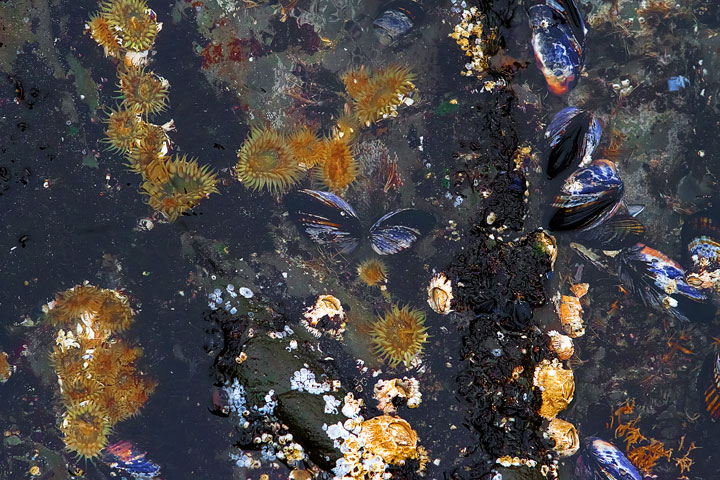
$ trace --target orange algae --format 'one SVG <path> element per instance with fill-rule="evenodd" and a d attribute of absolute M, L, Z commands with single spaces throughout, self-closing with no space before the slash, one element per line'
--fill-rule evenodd
<path fill-rule="evenodd" d="M 202 199 L 213 193 L 219 193 L 216 187 L 217 181 L 216 175 L 207 165 L 199 166 L 196 159 L 188 159 L 186 155 L 176 157 L 170 161 L 165 161 L 156 166 L 156 176 L 153 180 L 147 179 L 142 185 L 142 192 L 148 196 L 148 204 L 154 209 L 159 212 L 171 222 L 175 221 L 178 217 L 192 208 Z"/>
<path fill-rule="evenodd" d="M 372 325 L 370 332 L 375 352 L 381 359 L 388 362 L 392 368 L 402 362 L 408 367 L 414 363 L 422 352 L 424 343 L 428 340 L 427 328 L 424 324 L 426 316 L 424 312 L 412 308 L 408 305 L 400 308 L 396 305 L 389 310 Z"/>
<path fill-rule="evenodd" d="M 322 163 L 319 166 L 321 182 L 329 189 L 336 192 L 344 189 L 350 185 L 356 178 L 358 171 L 358 167 L 356 162 L 352 155 L 350 148 L 346 139 L 327 139 L 325 143 Z"/>
<path fill-rule="evenodd" d="M 266 128 L 261 129 L 255 128 L 237 153 L 238 161 L 235 169 L 238 179 L 248 188 L 254 190 L 267 189 L 270 193 L 282 194 L 297 184 L 304 173 L 295 158 L 287 140 L 276 131 Z"/>

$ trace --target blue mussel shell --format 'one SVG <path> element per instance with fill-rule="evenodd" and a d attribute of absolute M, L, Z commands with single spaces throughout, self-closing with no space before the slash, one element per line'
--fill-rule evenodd
<path fill-rule="evenodd" d="M 597 437 L 589 437 L 584 440 L 582 452 L 577 461 L 575 470 L 576 480 L 642 480 L 642 477 L 638 471 L 621 451 L 612 444 Z"/>

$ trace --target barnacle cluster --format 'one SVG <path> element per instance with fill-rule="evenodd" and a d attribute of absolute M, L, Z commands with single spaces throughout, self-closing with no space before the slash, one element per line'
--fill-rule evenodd
<path fill-rule="evenodd" d="M 481 80 L 486 74 L 489 67 L 490 54 L 491 46 L 495 41 L 497 33 L 495 29 L 490 29 L 486 31 L 483 26 L 485 18 L 482 12 L 479 8 L 473 6 L 461 12 L 461 19 L 459 23 L 455 25 L 453 32 L 448 35 L 454 39 L 466 56 L 470 57 L 469 61 L 464 65 L 465 69 L 461 71 L 461 75 L 466 76 L 475 76 Z"/>
<path fill-rule="evenodd" d="M 87 25 L 92 38 L 105 49 L 105 54 L 119 57 L 123 60 L 118 67 L 118 89 L 122 100 L 119 106 L 108 112 L 105 142 L 109 149 L 124 155 L 131 170 L 141 175 L 143 180 L 141 191 L 148 196 L 148 204 L 171 222 L 194 207 L 200 200 L 216 192 L 216 175 L 205 165 L 199 165 L 195 159 L 188 160 L 185 155 L 172 158 L 168 155 L 171 144 L 166 132 L 173 129 L 172 121 L 160 126 L 150 122 L 149 117 L 162 113 L 168 106 L 169 82 L 144 66 L 147 61 L 148 54 L 161 27 L 154 12 L 148 8 L 145 0 L 107 0 L 100 4 L 100 13 L 92 16 Z"/>
<path fill-rule="evenodd" d="M 343 414 L 349 419 L 326 428 L 326 434 L 333 440 L 343 456 L 336 461 L 336 465 L 333 469 L 334 480 L 378 480 L 389 478 L 388 467 L 394 465 L 402 465 L 410 458 L 418 461 L 418 473 L 423 474 L 428 458 L 425 448 L 418 445 L 418 436 L 407 421 L 397 416 L 385 415 L 367 419 L 359 414 L 361 401 L 356 400 L 351 392 L 344 399 Z"/>
<path fill-rule="evenodd" d="M 404 104 L 409 106 L 414 103 L 410 95 L 415 88 L 414 81 L 416 76 L 408 67 L 403 65 L 392 64 L 372 71 L 364 66 L 348 70 L 342 77 L 347 93 L 353 100 L 352 107 L 354 118 L 358 124 L 366 126 L 386 118 L 396 117 L 398 113 L 397 108 Z M 342 116 L 344 126 L 338 125 L 339 132 L 343 132 L 354 127 Z"/>
<path fill-rule="evenodd" d="M 314 305 L 307 308 L 303 315 L 301 323 L 306 329 L 316 337 L 320 337 L 324 333 L 329 336 L 338 340 L 342 340 L 346 325 L 346 315 L 340 301 L 335 297 L 331 295 L 320 295 L 317 299 Z"/>
<path fill-rule="evenodd" d="M 378 402 L 377 408 L 387 415 L 395 414 L 397 411 L 397 404 L 404 402 L 409 408 L 416 408 L 420 405 L 422 397 L 419 387 L 419 381 L 413 377 L 403 377 L 403 379 L 394 378 L 387 380 L 379 380 L 376 384 L 373 391 L 373 396 Z"/>
<path fill-rule="evenodd" d="M 137 414 L 155 388 L 156 382 L 146 377 L 137 369 L 136 364 L 142 353 L 142 349 L 131 345 L 118 335 L 129 328 L 133 321 L 134 313 L 127 298 L 115 290 L 101 289 L 85 283 L 56 294 L 55 300 L 46 306 L 46 319 L 58 329 L 55 344 L 50 357 L 58 379 L 59 393 L 64 409 L 61 417 L 60 428 L 67 449 L 82 457 L 89 458 L 97 456 L 107 443 L 107 437 L 115 424 Z"/>
<path fill-rule="evenodd" d="M 355 179 L 359 170 L 352 153 L 348 138 L 333 137 L 320 140 L 314 131 L 305 126 L 289 134 L 269 128 L 254 128 L 237 153 L 238 161 L 235 168 L 236 177 L 248 188 L 254 190 L 266 190 L 274 194 L 282 194 L 295 187 L 310 169 L 314 169 L 327 189 L 334 191 L 345 190 Z"/>
<path fill-rule="evenodd" d="M 424 324 L 426 315 L 421 311 L 406 305 L 401 308 L 395 304 L 383 317 L 379 317 L 373 325 L 370 332 L 376 354 L 383 360 L 388 362 L 391 367 L 395 367 L 402 362 L 407 367 L 413 366 L 419 362 L 419 357 L 428 338 L 427 328 Z"/>

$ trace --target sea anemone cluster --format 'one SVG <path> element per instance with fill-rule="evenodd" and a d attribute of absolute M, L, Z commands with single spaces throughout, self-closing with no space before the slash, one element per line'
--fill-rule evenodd
<path fill-rule="evenodd" d="M 313 170 L 327 189 L 338 192 L 346 189 L 357 177 L 359 169 L 351 151 L 350 136 L 320 139 L 315 132 L 307 127 L 303 127 L 288 134 L 269 128 L 254 128 L 237 153 L 238 161 L 234 170 L 238 179 L 250 190 L 266 190 L 273 194 L 280 195 L 295 187 L 309 170 Z"/>
<path fill-rule="evenodd" d="M 61 417 L 60 426 L 66 449 L 88 459 L 97 456 L 107 443 L 108 437 L 114 425 L 137 414 L 155 388 L 156 382 L 146 377 L 137 370 L 136 363 L 142 355 L 142 349 L 130 344 L 118 335 L 130 327 L 134 319 L 134 314 L 127 297 L 115 290 L 103 289 L 84 283 L 57 294 L 54 301 L 48 304 L 46 311 L 47 321 L 58 329 L 54 346 L 50 358 L 58 379 L 59 393 L 64 409 Z"/>
<path fill-rule="evenodd" d="M 149 9 L 145 0 L 106 0 L 101 3 L 99 14 L 92 15 L 86 26 L 86 30 L 97 43 L 104 48 L 106 55 L 118 57 L 127 51 L 136 52 L 147 52 L 152 46 L 161 26 L 157 21 L 155 12 Z"/>
<path fill-rule="evenodd" d="M 407 305 L 401 308 L 396 305 L 389 310 L 372 325 L 370 332 L 375 352 L 383 361 L 387 361 L 391 367 L 395 367 L 402 362 L 407 368 L 413 366 L 419 362 L 419 358 L 424 346 L 428 339 L 427 328 L 424 324 L 426 316 L 424 312 L 413 308 Z"/>
<path fill-rule="evenodd" d="M 14 368 L 8 360 L 8 354 L 0 350 L 0 383 L 4 383 L 9 379 L 13 372 Z"/>
<path fill-rule="evenodd" d="M 147 196 L 149 205 L 171 222 L 194 207 L 202 199 L 217 191 L 217 177 L 207 165 L 199 165 L 197 160 L 178 155 L 173 158 L 169 153 L 171 145 L 167 132 L 173 129 L 173 121 L 161 126 L 151 123 L 149 117 L 162 113 L 168 105 L 169 82 L 144 66 L 147 61 L 147 53 L 152 47 L 161 24 L 157 23 L 155 13 L 147 7 L 145 0 L 106 0 L 100 6 L 100 13 L 92 16 L 87 26 L 93 39 L 105 49 L 106 55 L 120 56 L 124 60 L 118 67 L 118 90 L 122 100 L 120 105 L 108 112 L 105 142 L 109 149 L 124 155 L 129 168 L 143 177 L 141 192 Z"/>
<path fill-rule="evenodd" d="M 413 101 L 410 95 L 415 88 L 414 81 L 416 76 L 408 67 L 403 65 L 392 64 L 372 71 L 364 66 L 348 70 L 342 77 L 347 94 L 352 98 L 352 105 L 354 117 L 358 124 L 366 126 L 386 118 L 398 116 L 398 107 L 404 104 L 412 105 Z M 341 132 L 347 129 L 347 119 L 343 123 L 344 127 L 339 124 L 338 127 Z"/>

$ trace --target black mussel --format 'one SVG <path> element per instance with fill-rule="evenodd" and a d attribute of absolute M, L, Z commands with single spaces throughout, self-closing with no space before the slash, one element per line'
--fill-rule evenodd
<path fill-rule="evenodd" d="M 321 245 L 334 246 L 344 253 L 348 253 L 356 248 L 362 236 L 362 227 L 357 215 L 351 206 L 341 198 L 332 193 L 305 189 L 292 192 L 285 196 L 284 202 L 289 211 L 291 218 L 311 240 Z"/>
<path fill-rule="evenodd" d="M 684 321 L 712 318 L 715 308 L 706 302 L 708 298 L 703 292 L 688 284 L 685 279 L 685 272 L 679 264 L 662 253 L 641 243 L 622 251 L 616 258 L 618 275 L 625 286 L 637 296 L 647 306 L 661 313 L 667 312 L 679 320 Z"/>
<path fill-rule="evenodd" d="M 285 196 L 285 204 L 289 211 L 291 218 L 311 240 L 321 245 L 333 246 L 344 253 L 352 252 L 364 237 L 363 229 L 357 215 L 351 206 L 341 198 L 332 193 L 305 189 L 292 192 Z M 392 211 L 380 218 L 370 229 L 368 234 L 373 251 L 381 255 L 393 254 L 409 249 L 423 235 L 431 231 L 435 224 L 435 217 L 427 212 L 409 208 Z"/>
<path fill-rule="evenodd" d="M 643 478 L 635 467 L 623 453 L 616 447 L 612 444 L 597 437 L 584 438 L 582 451 L 576 462 L 575 471 L 576 480 L 641 480 Z"/>
<path fill-rule="evenodd" d="M 602 133 L 602 125 L 593 113 L 584 111 L 574 106 L 570 106 L 560 111 L 548 125 L 545 136 L 549 141 L 550 150 L 548 156 L 546 171 L 549 178 L 553 178 L 571 167 L 587 167 L 592 160 L 592 156 L 600 140 Z"/>
<path fill-rule="evenodd" d="M 380 218 L 370 229 L 370 239 L 373 250 L 380 255 L 388 255 L 398 253 L 411 247 L 421 235 L 425 234 L 433 229 L 435 222 L 434 216 L 430 213 L 414 209 L 401 209 L 389 213 Z"/>
<path fill-rule="evenodd" d="M 392 0 L 384 6 L 379 14 L 373 23 L 374 32 L 381 44 L 385 46 L 391 45 L 408 32 L 421 20 L 424 14 L 423 8 L 418 1 L 412 0 Z"/>
<path fill-rule="evenodd" d="M 593 161 L 588 167 L 577 170 L 565 180 L 560 194 L 556 196 L 552 206 L 557 209 L 550 220 L 549 224 L 550 230 L 565 230 L 588 229 L 595 227 L 618 212 L 622 207 L 620 201 L 624 192 L 624 185 L 618 174 L 614 163 L 608 160 L 602 159 Z"/>
<path fill-rule="evenodd" d="M 709 292 L 720 292 L 720 215 L 714 211 L 703 211 L 692 215 L 684 222 L 681 235 L 682 242 L 686 247 L 683 258 L 684 263 L 687 267 L 686 280 L 691 285 Z"/>
<path fill-rule="evenodd" d="M 528 10 L 529 21 L 532 32 L 532 43 L 537 63 L 547 82 L 549 90 L 558 96 L 566 93 L 577 84 L 584 64 L 584 44 L 587 31 L 581 14 L 574 0 L 535 0 Z"/>
<path fill-rule="evenodd" d="M 634 245 L 643 240 L 645 232 L 644 225 L 630 214 L 618 213 L 596 227 L 579 233 L 579 240 L 583 245 L 594 248 L 599 248 L 605 250 L 620 250 Z"/>

